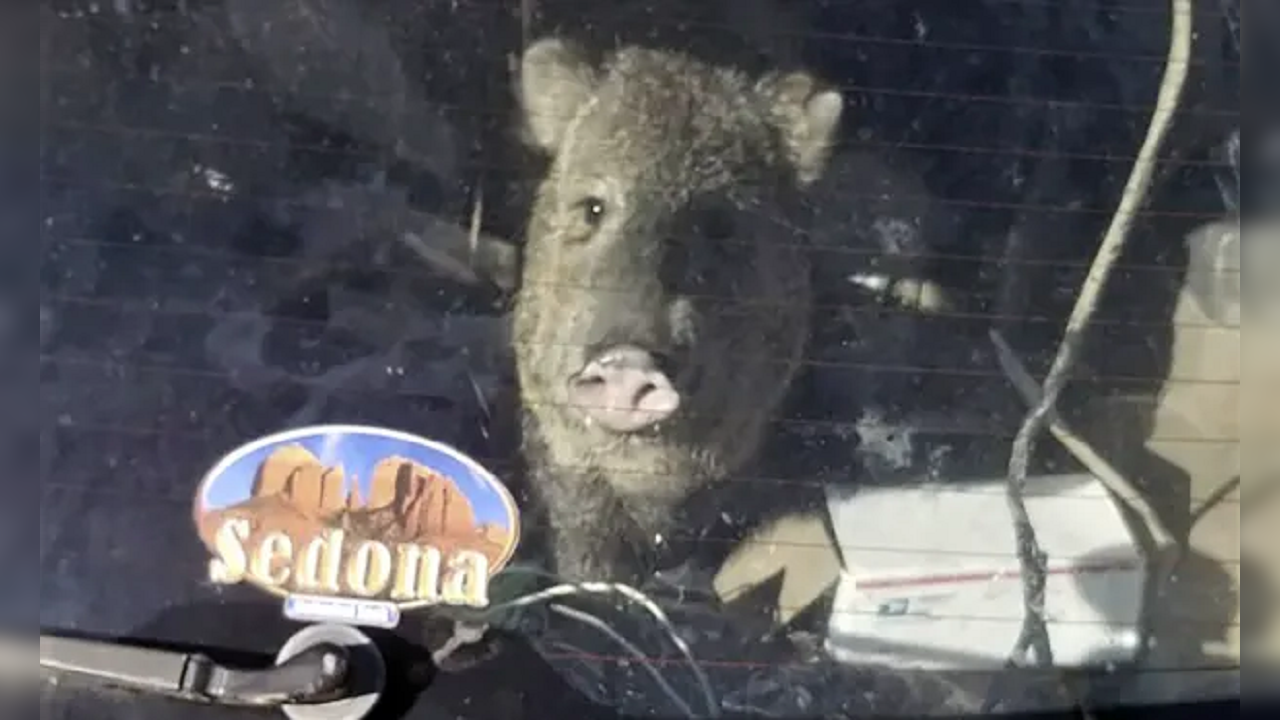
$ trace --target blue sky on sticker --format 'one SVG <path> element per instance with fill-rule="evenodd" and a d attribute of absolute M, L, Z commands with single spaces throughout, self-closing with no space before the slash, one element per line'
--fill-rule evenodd
<path fill-rule="evenodd" d="M 391 456 L 407 457 L 452 479 L 471 502 L 479 522 L 496 524 L 507 529 L 511 528 L 508 508 L 500 491 L 493 488 L 485 478 L 475 473 L 464 463 L 449 453 L 405 439 L 366 432 L 344 430 L 319 432 L 287 438 L 259 447 L 237 459 L 217 476 L 208 480 L 204 493 L 205 508 L 212 509 L 225 507 L 249 498 L 253 480 L 261 462 L 279 447 L 297 444 L 309 450 L 326 466 L 342 465 L 348 488 L 354 476 L 359 484 L 361 497 L 368 498 L 372 471 L 380 461 Z"/>

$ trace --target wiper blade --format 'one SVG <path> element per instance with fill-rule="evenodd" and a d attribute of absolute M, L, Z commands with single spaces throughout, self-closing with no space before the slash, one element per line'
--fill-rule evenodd
<path fill-rule="evenodd" d="M 202 652 L 184 652 L 143 646 L 117 641 L 40 634 L 39 662 L 42 670 L 76 675 L 112 687 L 208 704 L 284 708 L 291 716 L 311 705 L 340 711 L 337 717 L 360 718 L 375 704 L 382 690 L 385 668 L 375 646 L 362 632 L 346 626 L 312 625 L 295 634 L 281 650 L 274 665 L 254 668 L 223 665 Z"/>
<path fill-rule="evenodd" d="M 119 642 L 42 635 L 40 639 L 40 667 L 54 671 L 75 673 L 125 688 L 196 701 L 232 705 L 264 706 L 326 702 L 340 698 L 344 693 L 351 657 L 345 647 L 331 643 L 317 644 L 280 664 L 263 668 L 235 668 L 219 664 L 202 653 L 186 653 L 127 645 Z"/>

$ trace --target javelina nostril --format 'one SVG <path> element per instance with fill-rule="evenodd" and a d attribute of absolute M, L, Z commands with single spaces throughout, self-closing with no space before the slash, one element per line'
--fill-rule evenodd
<path fill-rule="evenodd" d="M 641 385 L 637 390 L 632 400 L 632 404 L 638 405 L 647 394 L 659 390 L 658 386 L 650 381 Z"/>

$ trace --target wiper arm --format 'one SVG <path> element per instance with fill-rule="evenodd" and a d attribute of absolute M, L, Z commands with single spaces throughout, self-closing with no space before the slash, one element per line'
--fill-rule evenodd
<path fill-rule="evenodd" d="M 260 706 L 331 701 L 341 696 L 348 673 L 350 659 L 345 647 L 327 643 L 309 648 L 279 665 L 256 669 L 234 668 L 218 664 L 201 653 L 185 653 L 126 645 L 116 642 L 41 635 L 40 640 L 40 664 L 42 668 L 86 676 L 122 687 L 195 701 L 223 704 Z"/>
<path fill-rule="evenodd" d="M 384 670 L 382 660 L 374 645 L 362 632 L 346 626 L 317 625 L 304 628 L 284 645 L 274 665 L 256 668 L 234 667 L 220 664 L 204 654 L 144 647 L 108 640 L 84 639 L 41 634 L 39 656 L 41 670 L 78 675 L 114 687 L 204 703 L 239 706 L 280 707 L 292 716 L 305 715 L 305 707 L 323 705 L 350 711 L 336 716 L 352 720 L 363 716 L 374 705 L 382 689 Z"/>

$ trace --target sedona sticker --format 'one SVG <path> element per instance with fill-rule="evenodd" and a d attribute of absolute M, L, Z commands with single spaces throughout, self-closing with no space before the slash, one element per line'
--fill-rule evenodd
<path fill-rule="evenodd" d="M 510 560 L 519 538 L 519 512 L 508 490 L 479 464 L 449 446 L 404 433 L 373 427 L 334 425 L 296 429 L 265 437 L 234 450 L 215 465 L 200 483 L 193 512 L 200 538 L 213 555 L 208 568 L 210 581 L 221 584 L 249 583 L 285 598 L 284 613 L 293 619 L 391 627 L 397 624 L 402 610 L 441 604 L 482 607 L 488 604 L 488 581 Z"/>

